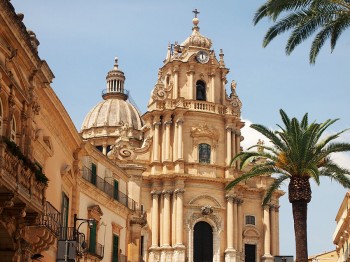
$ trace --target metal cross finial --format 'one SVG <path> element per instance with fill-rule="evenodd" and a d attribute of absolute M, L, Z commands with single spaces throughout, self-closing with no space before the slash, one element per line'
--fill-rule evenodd
<path fill-rule="evenodd" d="M 197 16 L 200 12 L 196 9 L 193 11 L 191 11 L 195 14 L 195 18 L 197 18 Z"/>

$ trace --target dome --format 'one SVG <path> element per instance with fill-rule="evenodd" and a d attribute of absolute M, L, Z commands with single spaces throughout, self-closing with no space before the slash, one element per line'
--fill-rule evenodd
<path fill-rule="evenodd" d="M 120 99 L 116 99 L 110 98 L 99 103 L 92 109 L 90 111 L 86 116 L 82 126 L 82 130 L 93 128 L 104 127 L 121 127 L 126 125 L 135 129 L 140 130 L 142 126 L 142 121 L 138 112 L 136 108 L 132 104 L 127 101 Z"/>
<path fill-rule="evenodd" d="M 200 34 L 198 24 L 199 24 L 199 20 L 196 16 L 192 21 L 193 23 L 192 34 L 180 45 L 182 46 L 188 48 L 186 47 L 193 46 L 203 48 L 210 49 L 212 45 L 212 41 L 208 38 Z"/>
<path fill-rule="evenodd" d="M 140 139 L 141 137 L 142 120 L 137 109 L 128 99 L 128 91 L 124 89 L 124 85 L 125 77 L 123 71 L 119 70 L 118 65 L 118 59 L 115 58 L 114 68 L 110 71 L 108 73 L 106 77 L 107 84 L 107 88 L 102 91 L 102 97 L 104 100 L 99 103 L 89 111 L 84 120 L 82 126 L 81 131 L 83 138 L 94 140 L 94 145 L 105 144 L 111 144 L 111 141 L 115 141 L 118 137 L 125 136 Z M 105 138 L 109 141 L 102 141 L 101 138 Z"/>

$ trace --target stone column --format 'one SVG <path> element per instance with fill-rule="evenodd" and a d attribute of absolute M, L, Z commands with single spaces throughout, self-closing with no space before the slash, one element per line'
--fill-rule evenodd
<path fill-rule="evenodd" d="M 190 84 L 189 93 L 189 99 L 194 99 L 194 84 L 193 80 L 194 74 L 193 65 L 188 72 L 189 74 L 189 86 Z"/>
<path fill-rule="evenodd" d="M 210 75 L 210 91 L 211 99 L 210 99 L 211 101 L 209 102 L 215 103 L 215 91 L 214 87 L 215 89 L 214 81 L 215 75 L 213 71 Z"/>
<path fill-rule="evenodd" d="M 270 251 L 271 249 L 271 255 L 277 255 L 276 252 L 276 241 L 275 230 L 276 232 L 275 223 L 276 225 L 275 216 L 275 207 L 274 205 L 270 205 L 270 218 L 271 242 L 271 246 Z"/>
<path fill-rule="evenodd" d="M 158 212 L 159 208 L 159 202 L 158 204 L 159 198 L 159 192 L 155 191 L 153 191 L 151 192 L 152 198 L 152 247 L 158 247 L 158 243 L 159 235 L 158 237 L 159 227 L 159 216 Z"/>
<path fill-rule="evenodd" d="M 279 206 L 277 205 L 275 205 L 275 223 L 276 221 L 275 226 L 275 245 L 276 243 L 275 251 L 276 255 L 279 255 L 280 254 L 279 245 Z"/>
<path fill-rule="evenodd" d="M 271 241 L 270 236 L 270 206 L 266 205 L 263 208 L 263 215 L 264 233 L 264 258 L 271 257 L 270 242 Z"/>
<path fill-rule="evenodd" d="M 165 160 L 170 160 L 170 130 L 172 122 L 171 120 L 171 116 L 167 116 L 164 122 L 165 128 Z"/>
<path fill-rule="evenodd" d="M 231 151 L 232 157 L 235 157 L 236 155 L 236 139 L 235 132 L 232 128 L 231 137 Z M 232 167 L 235 167 L 236 165 L 236 160 L 233 164 L 232 162 Z"/>
<path fill-rule="evenodd" d="M 227 243 L 227 250 L 233 250 L 233 233 L 234 235 L 233 226 L 233 221 L 234 217 L 233 210 L 233 196 L 226 196 L 227 204 Z"/>
<path fill-rule="evenodd" d="M 234 232 L 233 245 L 234 249 L 238 249 L 238 231 L 238 210 L 237 206 L 238 202 L 237 203 L 237 198 L 234 198 L 233 201 L 233 234 Z"/>
<path fill-rule="evenodd" d="M 226 154 L 226 162 L 227 166 L 229 166 L 232 158 L 231 146 L 232 142 L 231 140 L 232 130 L 230 127 L 226 127 L 226 143 L 227 141 L 226 146 L 227 149 Z"/>
<path fill-rule="evenodd" d="M 174 79 L 173 94 L 173 99 L 177 99 L 178 97 L 178 75 L 179 71 L 178 66 L 175 66 L 173 70 L 174 75 Z"/>
<path fill-rule="evenodd" d="M 242 246 L 242 239 L 243 221 L 243 215 L 242 208 L 243 200 L 239 199 L 237 199 L 238 212 L 237 217 L 237 221 L 238 227 L 237 232 L 238 236 L 237 238 L 238 244 L 237 242 L 238 251 L 241 252 L 243 251 Z"/>
<path fill-rule="evenodd" d="M 177 149 L 178 150 L 177 154 L 177 158 L 179 159 L 183 159 L 183 133 L 182 129 L 183 123 L 183 119 L 181 118 L 179 118 L 176 123 L 177 123 L 178 132 L 176 133 L 178 134 L 177 141 L 178 142 Z"/>
<path fill-rule="evenodd" d="M 159 116 L 154 116 L 154 121 L 153 123 L 154 127 L 154 131 L 153 148 L 153 161 L 159 161 L 159 129 L 161 124 Z"/>
<path fill-rule="evenodd" d="M 240 149 L 241 134 L 238 130 L 238 132 L 236 132 L 236 139 L 235 143 L 236 147 L 236 154 L 239 154 L 241 150 Z M 240 162 L 238 159 L 236 163 L 237 168 L 239 168 Z"/>
<path fill-rule="evenodd" d="M 164 205 L 163 224 L 163 246 L 170 246 L 170 196 L 172 192 L 168 190 L 163 190 L 162 195 L 163 193 Z"/>
<path fill-rule="evenodd" d="M 180 188 L 175 190 L 176 198 L 176 212 L 177 210 L 176 217 L 176 245 L 183 245 L 183 202 L 183 195 L 185 191 L 183 188 Z"/>

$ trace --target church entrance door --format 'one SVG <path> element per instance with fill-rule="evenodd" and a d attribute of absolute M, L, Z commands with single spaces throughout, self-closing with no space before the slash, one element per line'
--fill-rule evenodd
<path fill-rule="evenodd" d="M 195 224 L 194 229 L 194 262 L 212 262 L 213 260 L 213 232 L 212 227 L 207 223 L 202 221 Z"/>
<path fill-rule="evenodd" d="M 245 245 L 245 262 L 256 262 L 256 245 L 246 244 Z"/>

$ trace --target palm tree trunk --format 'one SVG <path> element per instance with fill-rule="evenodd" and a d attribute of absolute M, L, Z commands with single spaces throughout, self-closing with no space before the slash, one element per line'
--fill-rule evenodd
<path fill-rule="evenodd" d="M 293 216 L 294 222 L 295 239 L 296 245 L 296 262 L 307 262 L 308 260 L 307 237 L 307 205 L 308 205 L 307 201 L 300 200 L 292 203 Z"/>

